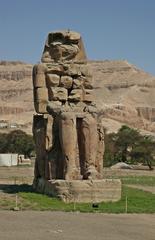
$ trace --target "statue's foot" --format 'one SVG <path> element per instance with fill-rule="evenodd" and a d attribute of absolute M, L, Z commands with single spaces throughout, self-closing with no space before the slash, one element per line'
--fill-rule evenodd
<path fill-rule="evenodd" d="M 94 166 L 90 166 L 87 170 L 85 175 L 84 178 L 84 179 L 93 180 L 98 179 L 98 173 L 95 168 Z"/>
<path fill-rule="evenodd" d="M 65 180 L 79 180 L 80 179 L 80 175 L 78 170 L 76 168 L 72 168 L 71 170 L 66 172 L 65 176 Z"/>

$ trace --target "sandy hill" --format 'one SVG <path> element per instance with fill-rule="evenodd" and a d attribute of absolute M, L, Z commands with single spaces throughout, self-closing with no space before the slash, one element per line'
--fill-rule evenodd
<path fill-rule="evenodd" d="M 149 133 L 155 134 L 155 77 L 139 69 L 126 61 L 89 61 L 89 64 L 92 69 L 94 80 L 94 92 L 96 99 L 96 104 L 102 109 L 104 109 L 103 124 L 110 131 L 116 131 L 122 124 L 126 124 L 144 130 Z M 0 64 L 0 119 L 0 129 L 7 125 L 9 130 L 14 129 L 18 127 L 28 132 L 31 132 L 32 124 L 32 117 L 34 113 L 32 87 L 32 65 L 19 62 L 11 62 L 1 61 Z"/>
<path fill-rule="evenodd" d="M 32 124 L 32 118 L 34 111 L 32 99 L 33 94 L 32 87 L 32 65 L 19 62 L 9 62 L 1 61 L 0 64 L 0 120 L 0 124 L 1 130 L 7 125 L 7 129 L 12 130 L 18 128 L 18 127 L 28 132 L 31 132 Z"/>

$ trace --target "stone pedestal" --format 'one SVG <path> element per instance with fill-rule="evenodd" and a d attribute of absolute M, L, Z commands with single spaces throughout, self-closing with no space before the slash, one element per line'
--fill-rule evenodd
<path fill-rule="evenodd" d="M 113 179 L 91 180 L 46 180 L 42 178 L 38 178 L 36 182 L 34 180 L 35 189 L 39 192 L 44 193 L 51 196 L 56 197 L 67 203 L 76 202 L 86 203 L 93 202 L 91 203 L 108 202 L 113 202 L 117 201 L 121 199 L 121 181 L 118 179 Z"/>

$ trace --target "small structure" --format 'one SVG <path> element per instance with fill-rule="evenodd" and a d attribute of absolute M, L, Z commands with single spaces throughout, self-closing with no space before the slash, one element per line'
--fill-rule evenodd
<path fill-rule="evenodd" d="M 103 166 L 104 140 L 104 134 L 103 127 L 101 123 L 101 113 L 94 103 L 93 94 L 92 75 L 90 70 L 87 65 L 87 60 L 82 39 L 79 33 L 67 30 L 68 31 L 60 31 L 49 33 L 45 45 L 42 57 L 42 63 L 34 66 L 33 71 L 34 103 L 37 114 L 33 118 L 33 131 L 36 147 L 36 155 L 34 187 L 37 191 L 56 196 L 67 202 L 87 202 L 116 201 L 120 199 L 121 195 L 121 184 L 119 180 L 102 180 Z"/>
<path fill-rule="evenodd" d="M 17 166 L 18 164 L 18 154 L 11 153 L 7 153 L 3 154 L 1 152 L 0 157 L 0 166 L 8 166 L 6 167 L 13 166 Z"/>
<path fill-rule="evenodd" d="M 8 122 L 4 120 L 0 120 L 0 129 L 7 128 L 8 126 Z"/>

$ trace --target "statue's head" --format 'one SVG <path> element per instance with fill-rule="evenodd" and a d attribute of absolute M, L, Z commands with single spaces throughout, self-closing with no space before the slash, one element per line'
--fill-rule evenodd
<path fill-rule="evenodd" d="M 58 31 L 49 33 L 47 39 L 45 43 L 44 49 L 42 57 L 42 61 L 43 63 L 63 61 L 79 61 L 86 60 L 86 56 L 82 40 L 81 36 L 79 33 L 68 30 L 64 31 Z"/>

